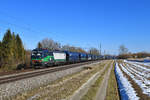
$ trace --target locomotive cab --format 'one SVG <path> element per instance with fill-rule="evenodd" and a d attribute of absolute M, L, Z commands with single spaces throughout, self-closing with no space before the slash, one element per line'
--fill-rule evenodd
<path fill-rule="evenodd" d="M 48 50 L 44 49 L 34 49 L 31 54 L 31 66 L 32 64 L 35 68 L 36 65 L 36 67 L 41 66 L 45 66 L 49 64 L 50 60 L 53 60 L 49 58 L 51 57 L 48 55 L 52 55 L 51 54 Z"/>
<path fill-rule="evenodd" d="M 43 56 L 43 54 L 41 50 L 33 50 L 31 54 L 31 64 L 35 66 L 37 65 L 41 65 L 42 60 Z"/>

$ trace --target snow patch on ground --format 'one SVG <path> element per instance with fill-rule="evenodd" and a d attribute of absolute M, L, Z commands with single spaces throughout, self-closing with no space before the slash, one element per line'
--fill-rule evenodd
<path fill-rule="evenodd" d="M 132 66 L 128 64 L 126 64 L 126 67 L 128 67 L 128 69 L 132 70 L 134 72 L 143 77 L 148 78 L 150 77 L 150 73 L 149 73 L 146 71 L 142 71 L 138 68 L 135 67 L 137 66 Z M 139 70 L 141 71 L 137 71 L 137 69 Z"/>
<path fill-rule="evenodd" d="M 114 68 L 116 68 L 116 72 L 119 76 L 119 78 L 124 88 L 122 89 L 125 90 L 129 100 L 139 100 L 139 96 L 138 98 L 136 92 L 134 89 L 131 84 L 128 80 L 123 74 L 118 65 L 118 63 L 116 63 L 116 67 Z M 120 91 L 122 91 L 121 89 Z M 123 100 L 125 100 L 124 98 Z"/>
<path fill-rule="evenodd" d="M 133 62 L 125 60 L 124 61 L 124 62 L 129 63 L 135 66 L 137 66 L 137 67 L 147 71 L 150 71 L 150 69 L 142 66 L 138 64 L 144 64 L 142 63 L 137 62 Z"/>
<path fill-rule="evenodd" d="M 123 71 L 129 75 L 133 80 L 133 81 L 139 85 L 143 92 L 143 93 L 148 95 L 149 97 L 150 95 L 150 81 L 136 73 L 134 73 L 135 75 L 132 74 L 133 70 L 132 72 L 129 68 L 125 68 L 121 63 L 120 65 Z M 137 79 L 137 77 L 138 77 L 138 78 Z"/>

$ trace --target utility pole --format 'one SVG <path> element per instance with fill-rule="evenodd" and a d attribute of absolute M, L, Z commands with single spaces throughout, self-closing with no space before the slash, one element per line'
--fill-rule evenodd
<path fill-rule="evenodd" d="M 106 56 L 106 54 L 105 56 L 106 50 L 104 50 L 104 60 Z"/>
<path fill-rule="evenodd" d="M 99 45 L 99 52 L 101 56 L 101 42 Z"/>

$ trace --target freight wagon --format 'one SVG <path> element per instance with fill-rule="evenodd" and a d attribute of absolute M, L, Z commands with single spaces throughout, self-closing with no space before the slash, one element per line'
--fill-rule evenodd
<path fill-rule="evenodd" d="M 90 61 L 92 60 L 92 55 L 91 54 L 87 54 L 87 60 Z"/>
<path fill-rule="evenodd" d="M 76 52 L 64 51 L 66 53 L 67 59 L 66 57 L 67 63 L 75 63 L 80 62 L 79 55 L 80 54 Z"/>
<path fill-rule="evenodd" d="M 79 57 L 80 62 L 88 61 L 87 60 L 87 55 L 85 53 L 81 53 L 80 52 Z"/>

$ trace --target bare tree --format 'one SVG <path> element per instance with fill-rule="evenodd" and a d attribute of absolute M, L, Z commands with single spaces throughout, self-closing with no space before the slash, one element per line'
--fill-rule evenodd
<path fill-rule="evenodd" d="M 127 49 L 124 45 L 120 45 L 119 49 L 119 53 L 120 55 L 125 54 L 129 53 L 128 52 L 128 47 Z"/>
<path fill-rule="evenodd" d="M 70 51 L 71 46 L 69 45 L 63 45 L 62 48 L 62 50 Z"/>
<path fill-rule="evenodd" d="M 98 55 L 100 54 L 98 49 L 97 48 L 93 48 L 93 47 L 89 49 L 88 53 Z"/>
<path fill-rule="evenodd" d="M 78 52 L 87 53 L 83 48 L 79 47 L 77 47 L 76 50 Z"/>
<path fill-rule="evenodd" d="M 44 39 L 40 42 L 42 46 L 42 48 L 46 48 L 50 50 L 60 50 L 61 46 L 61 44 L 57 42 L 55 42 L 55 41 L 51 39 L 46 38 Z"/>
<path fill-rule="evenodd" d="M 68 45 L 64 45 L 63 47 L 62 45 L 62 50 L 65 50 L 75 52 L 81 52 L 86 53 L 86 51 L 80 47 L 77 47 Z"/>

